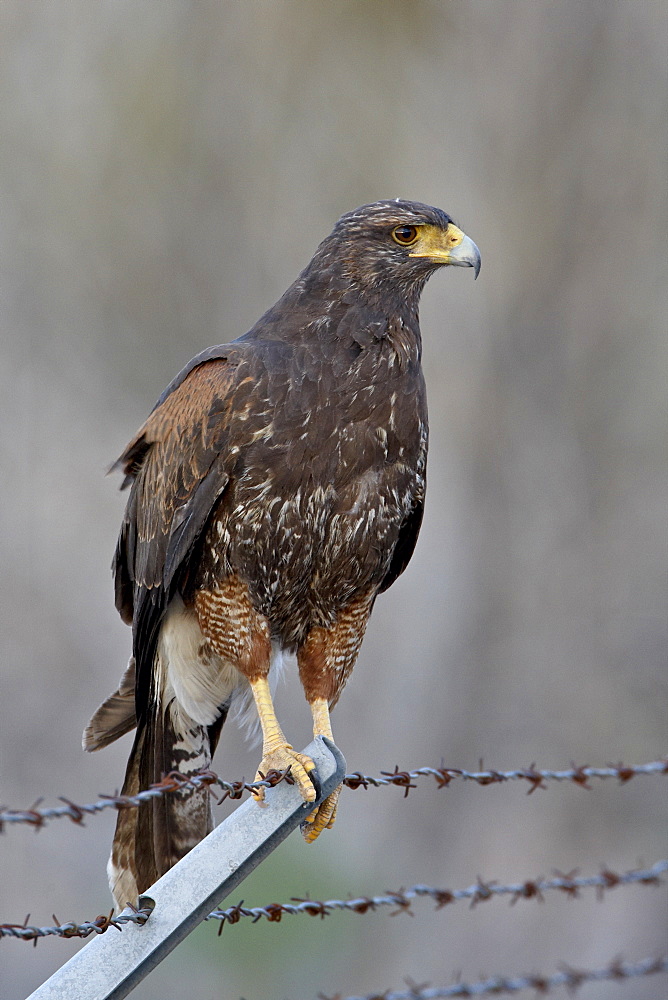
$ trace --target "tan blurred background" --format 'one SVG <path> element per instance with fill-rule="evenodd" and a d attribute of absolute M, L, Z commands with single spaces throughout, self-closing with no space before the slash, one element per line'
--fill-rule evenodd
<path fill-rule="evenodd" d="M 0 346 L 0 662 L 0 801 L 17 808 L 64 795 L 86 802 L 120 785 L 130 740 L 92 757 L 80 751 L 81 728 L 124 669 L 131 637 L 114 611 L 109 566 L 125 498 L 104 474 L 173 375 L 199 349 L 240 336 L 288 285 L 341 213 L 369 200 L 400 196 L 446 209 L 482 248 L 480 281 L 463 271 L 440 272 L 424 292 L 422 319 L 432 432 L 426 522 L 411 568 L 378 604 L 353 678 L 334 716 L 335 733 L 351 770 L 438 765 L 503 768 L 651 760 L 665 752 L 667 565 L 666 500 L 666 13 L 662 3 L 555 0 L 178 2 L 4 0 L 0 7 L 2 332 Z M 594 897 L 433 909 L 424 901 L 413 919 L 381 913 L 226 928 L 204 925 L 134 992 L 137 999 L 295 1000 L 402 988 L 405 977 L 436 984 L 486 973 L 553 972 L 561 961 L 593 968 L 621 953 L 633 961 L 663 949 L 666 891 L 628 887 L 596 904 Z M 406 802 L 397 789 L 344 793 L 336 829 L 308 849 L 296 834 L 234 896 L 254 905 L 290 899 L 380 892 L 419 882 L 459 888 L 483 878 L 516 881 L 561 869 L 593 873 L 603 863 L 620 870 L 656 860 L 666 850 L 661 778 L 640 778 L 621 788 L 600 782 L 591 792 L 561 786 L 527 797 L 525 787 L 420 786 Z M 1 838 L 0 921 L 91 918 L 110 907 L 104 868 L 115 817 L 106 813 L 78 829 L 63 820 L 39 833 L 12 827 Z M 0 996 L 24 997 L 73 953 L 78 943 L 49 940 L 37 946 L 0 942 Z M 231 727 L 225 731 L 215 767 L 227 777 L 251 776 L 258 760 Z M 279 693 L 279 709 L 296 746 L 309 741 L 309 716 L 293 675 Z M 586 987 L 586 999 L 658 997 L 665 980 Z"/>

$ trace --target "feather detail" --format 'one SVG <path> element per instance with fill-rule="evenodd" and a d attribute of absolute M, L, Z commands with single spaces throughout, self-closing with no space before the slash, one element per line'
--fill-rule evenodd
<path fill-rule="evenodd" d="M 109 745 L 136 726 L 135 705 L 135 659 L 131 657 L 117 689 L 97 709 L 84 731 L 82 741 L 83 749 L 89 752 L 95 751 Z"/>

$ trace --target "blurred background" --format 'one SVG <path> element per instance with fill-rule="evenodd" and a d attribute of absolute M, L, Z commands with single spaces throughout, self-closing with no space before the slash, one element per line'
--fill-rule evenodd
<path fill-rule="evenodd" d="M 352 771 L 434 766 L 502 768 L 651 761 L 665 752 L 667 592 L 666 471 L 666 10 L 660 2 L 354 0 L 249 2 L 5 0 L 0 7 L 2 332 L 0 344 L 0 662 L 0 801 L 17 808 L 63 795 L 85 802 L 120 786 L 131 738 L 95 756 L 81 752 L 81 732 L 95 706 L 114 688 L 127 661 L 131 635 L 114 610 L 109 566 L 125 498 L 104 474 L 172 377 L 196 351 L 241 336 L 290 283 L 341 214 L 365 202 L 399 196 L 442 206 L 481 247 L 480 281 L 460 269 L 436 274 L 423 296 L 422 324 L 432 432 L 426 521 L 415 557 L 405 575 L 377 605 L 356 670 L 334 716 L 335 735 Z M 597 902 L 593 895 L 440 910 L 419 902 L 413 919 L 381 912 L 225 928 L 204 924 L 134 992 L 138 998 L 298 1000 L 402 988 L 406 977 L 436 985 L 485 973 L 554 972 L 562 961 L 586 968 L 661 952 L 665 941 L 666 891 L 628 886 Z M 344 792 L 336 828 L 309 848 L 294 834 L 233 897 L 249 904 L 374 893 L 422 882 L 456 889 L 482 878 L 510 882 L 577 868 L 584 874 L 651 863 L 666 851 L 661 779 L 639 778 L 627 785 L 555 786 L 527 797 L 525 786 L 454 786 L 439 792 L 425 779 L 405 802 L 399 789 Z M 79 829 L 63 820 L 38 833 L 14 826 L 1 837 L 0 921 L 90 919 L 111 906 L 104 871 L 115 817 L 106 812 Z M 35 949 L 18 941 L 1 942 L 0 995 L 24 998 L 73 953 L 80 943 L 47 939 Z M 279 713 L 296 747 L 310 741 L 309 714 L 293 673 L 278 692 Z M 214 767 L 227 778 L 252 777 L 259 755 L 227 728 Z M 646 979 L 622 986 L 631 1000 L 658 996 L 664 983 Z M 588 1000 L 621 995 L 617 986 L 584 987 Z"/>

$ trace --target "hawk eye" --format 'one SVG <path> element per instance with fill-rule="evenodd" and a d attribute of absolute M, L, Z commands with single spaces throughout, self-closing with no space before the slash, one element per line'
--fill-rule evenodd
<path fill-rule="evenodd" d="M 418 238 L 418 229 L 416 226 L 408 225 L 404 225 L 394 228 L 391 235 L 394 241 L 401 246 L 409 246 L 416 242 Z"/>

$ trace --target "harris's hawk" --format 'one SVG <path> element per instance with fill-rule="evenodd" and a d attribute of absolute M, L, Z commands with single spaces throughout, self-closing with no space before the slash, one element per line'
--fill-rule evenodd
<path fill-rule="evenodd" d="M 290 746 L 274 713 L 269 680 L 286 653 L 296 653 L 299 675 L 312 713 L 314 735 L 332 736 L 329 714 L 354 665 L 374 601 L 405 569 L 415 546 L 423 513 L 428 430 L 418 311 L 420 295 L 429 276 L 444 264 L 480 268 L 479 250 L 444 211 L 422 204 L 398 200 L 369 204 L 343 216 L 298 278 L 250 331 L 231 344 L 210 348 L 193 359 L 165 390 L 147 420 L 118 460 L 130 492 L 114 560 L 116 606 L 133 631 L 133 655 L 117 691 L 97 710 L 84 734 L 84 748 L 95 751 L 137 726 L 122 792 L 132 795 L 174 769 L 186 775 L 209 765 L 227 715 L 245 716 L 257 709 L 264 742 L 259 772 L 289 768 L 306 802 L 315 800 L 311 761 Z M 109 867 L 110 885 L 119 908 L 132 901 L 211 830 L 212 820 L 208 789 L 165 797 L 119 814 Z M 309 842 L 334 821 L 338 790 L 310 815 L 305 835 Z"/>

